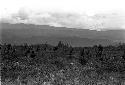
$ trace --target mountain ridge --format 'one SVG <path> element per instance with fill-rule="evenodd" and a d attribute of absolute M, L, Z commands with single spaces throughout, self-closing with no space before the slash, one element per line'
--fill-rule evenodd
<path fill-rule="evenodd" d="M 1 24 L 2 30 L 1 28 L 1 33 L 2 41 L 7 42 L 12 41 L 12 40 L 19 43 L 19 41 L 21 40 L 23 41 L 30 40 L 26 42 L 28 43 L 32 43 L 29 41 L 35 42 L 33 41 L 38 41 L 35 43 L 41 43 L 40 40 L 44 41 L 45 42 L 53 42 L 55 46 L 59 40 L 62 41 L 66 41 L 70 43 L 71 41 L 71 44 L 74 43 L 73 45 L 76 46 L 87 46 L 84 44 L 88 42 L 88 46 L 96 44 L 100 44 L 105 45 L 114 43 L 114 41 L 118 41 L 119 42 L 124 41 L 124 37 L 123 35 L 125 32 L 124 30 L 118 30 L 100 31 L 85 29 L 66 28 L 64 27 L 56 27 L 45 25 L 40 25 L 24 24 L 15 24 L 3 23 L 5 24 Z M 15 37 L 15 41 L 14 39 Z M 17 39 L 21 39 L 19 40 Z"/>

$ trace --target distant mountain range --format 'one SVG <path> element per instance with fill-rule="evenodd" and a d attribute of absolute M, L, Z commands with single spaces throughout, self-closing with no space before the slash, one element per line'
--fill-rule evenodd
<path fill-rule="evenodd" d="M 4 43 L 11 43 L 20 44 L 25 43 L 32 44 L 43 43 L 47 42 L 49 44 L 55 45 L 59 42 L 57 41 L 62 41 L 71 45 L 76 46 L 90 46 L 100 44 L 105 45 L 114 44 L 118 42 L 125 42 L 125 36 L 124 38 L 125 32 L 125 30 L 114 30 L 100 31 L 85 29 L 66 28 L 64 27 L 56 27 L 45 25 L 40 25 L 26 24 L 20 23 L 16 24 L 2 23 L 0 24 L 1 36 L 1 42 Z"/>

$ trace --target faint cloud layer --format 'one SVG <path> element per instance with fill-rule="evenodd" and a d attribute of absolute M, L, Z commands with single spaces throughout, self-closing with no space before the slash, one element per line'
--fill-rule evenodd
<path fill-rule="evenodd" d="M 92 16 L 88 16 L 87 14 L 68 13 L 64 12 L 40 12 L 28 10 L 22 9 L 20 9 L 17 13 L 9 15 L 10 16 L 2 17 L 1 20 L 2 22 L 17 23 L 35 24 L 38 25 L 49 25 L 57 27 L 64 27 L 71 28 L 86 29 L 97 30 L 101 30 L 118 29 L 125 29 L 125 17 L 124 13 L 113 13 L 97 14 Z"/>

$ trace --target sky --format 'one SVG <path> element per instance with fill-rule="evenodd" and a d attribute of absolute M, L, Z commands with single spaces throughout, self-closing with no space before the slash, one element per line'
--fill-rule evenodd
<path fill-rule="evenodd" d="M 5 22 L 5 21 L 13 23 L 25 23 L 38 24 L 42 25 L 44 24 L 61 27 L 63 26 L 64 27 L 71 28 L 69 27 L 84 29 L 94 29 L 99 30 L 116 29 L 120 28 L 121 29 L 125 29 L 125 4 L 124 6 L 125 1 L 123 0 L 1 0 L 0 7 L 0 20 Z"/>

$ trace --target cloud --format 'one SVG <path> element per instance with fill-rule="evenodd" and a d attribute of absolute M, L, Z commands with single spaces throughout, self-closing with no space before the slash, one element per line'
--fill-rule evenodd
<path fill-rule="evenodd" d="M 123 26 L 125 25 L 125 15 L 121 13 L 110 13 L 106 14 L 98 14 L 94 16 L 93 15 L 93 20 L 95 20 L 101 23 L 103 28 L 108 29 L 106 28 L 110 29 L 114 29 L 121 28 L 125 29 Z"/>
<path fill-rule="evenodd" d="M 16 13 L 10 15 L 10 16 L 2 18 L 1 19 L 2 22 L 17 23 L 35 24 L 38 25 L 49 25 L 57 27 L 62 27 L 73 28 L 82 29 L 99 30 L 103 30 L 116 29 L 120 28 L 121 29 L 125 29 L 125 15 L 122 13 L 107 13 L 97 14 L 92 16 L 88 16 L 87 14 L 69 13 L 65 12 L 46 12 L 34 11 L 22 9 L 21 9 Z"/>

